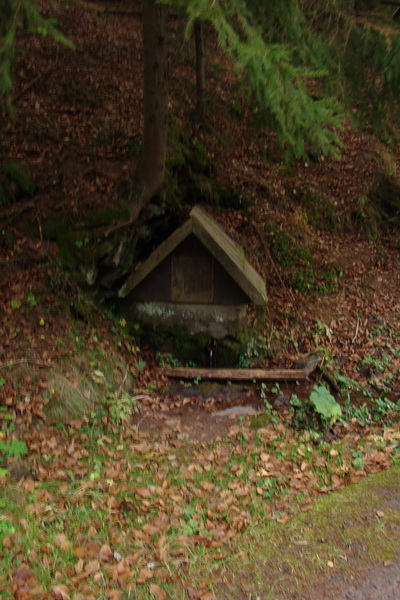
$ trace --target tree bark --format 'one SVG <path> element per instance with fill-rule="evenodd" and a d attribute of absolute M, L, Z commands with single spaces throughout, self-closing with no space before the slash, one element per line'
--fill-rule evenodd
<path fill-rule="evenodd" d="M 162 186 L 164 180 L 167 136 L 167 111 L 168 107 L 166 27 L 167 23 L 167 9 L 165 5 L 156 4 L 155 0 L 143 0 L 143 30 L 144 96 L 144 136 L 142 157 L 136 174 L 131 196 L 131 223 L 136 220 L 140 212 L 150 201 Z"/>
<path fill-rule="evenodd" d="M 203 39 L 203 27 L 201 21 L 196 21 L 194 25 L 194 32 L 196 55 L 196 117 L 199 122 L 203 121 L 204 113 L 205 78 L 204 44 Z"/>

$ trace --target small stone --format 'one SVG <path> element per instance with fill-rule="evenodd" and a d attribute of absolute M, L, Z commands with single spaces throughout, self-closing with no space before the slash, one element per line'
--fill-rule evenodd
<path fill-rule="evenodd" d="M 215 412 L 213 416 L 218 417 L 242 416 L 251 415 L 257 412 L 252 406 L 235 406 L 230 408 L 216 412 Z"/>

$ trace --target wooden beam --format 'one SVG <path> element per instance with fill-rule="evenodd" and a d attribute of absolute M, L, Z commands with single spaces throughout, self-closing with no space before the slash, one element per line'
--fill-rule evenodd
<path fill-rule="evenodd" d="M 262 369 L 247 369 L 225 368 L 216 368 L 212 369 L 202 368 L 161 368 L 162 374 L 172 378 L 189 379 L 194 379 L 198 378 L 212 380 L 225 380 L 236 381 L 245 380 L 250 381 L 254 380 L 259 381 L 302 381 L 307 380 L 309 372 L 305 369 L 278 369 L 274 370 Z"/>

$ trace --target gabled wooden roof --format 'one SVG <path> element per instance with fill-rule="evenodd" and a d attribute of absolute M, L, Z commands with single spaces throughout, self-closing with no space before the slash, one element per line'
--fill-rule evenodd
<path fill-rule="evenodd" d="M 190 218 L 154 251 L 150 256 L 128 279 L 119 291 L 119 297 L 125 297 L 142 281 L 179 245 L 191 234 L 195 235 L 205 247 L 229 274 L 254 304 L 263 306 L 267 301 L 267 295 L 264 281 L 247 260 L 241 247 L 236 244 L 225 232 L 219 224 L 201 207 L 197 206 L 190 212 Z"/>

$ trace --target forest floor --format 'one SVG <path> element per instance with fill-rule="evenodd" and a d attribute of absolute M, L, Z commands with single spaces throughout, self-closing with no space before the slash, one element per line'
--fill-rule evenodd
<path fill-rule="evenodd" d="M 358 132 L 349 127 L 342 134 L 345 147 L 339 160 L 303 161 L 285 165 L 273 134 L 260 129 L 239 92 L 237 81 L 211 35 L 207 41 L 209 99 L 207 128 L 191 131 L 214 159 L 213 186 L 231 189 L 252 204 L 246 209 L 208 205 L 208 209 L 242 247 L 251 262 L 267 281 L 268 306 L 249 315 L 258 329 L 244 359 L 255 366 L 289 368 L 314 351 L 321 352 L 325 361 L 306 383 L 228 386 L 172 382 L 165 377 L 153 351 L 133 338 L 124 322 L 94 306 L 81 312 L 82 294 L 73 275 L 66 273 L 55 237 L 47 234 L 55 222 L 65 231 L 78 226 L 83 216 L 118 208 L 125 199 L 129 175 L 136 166 L 142 130 L 140 3 L 125 0 L 104 3 L 38 0 L 43 12 L 57 17 L 65 34 L 77 44 L 75 53 L 51 40 L 21 35 L 14 98 L 19 118 L 2 124 L 6 152 L 27 165 L 37 188 L 34 196 L 0 208 L 0 482 L 0 597 L 74 600 L 146 598 L 318 600 L 398 598 L 399 565 L 400 331 L 400 251 L 398 230 L 368 221 L 359 206 L 382 173 L 398 167 L 399 157 L 369 132 Z M 195 99 L 193 49 L 184 44 L 178 20 L 172 21 L 170 77 L 171 135 L 189 125 Z M 342 408 L 342 419 L 323 431 L 293 400 L 305 401 L 319 384 L 326 383 Z M 313 220 L 314 198 L 325 209 Z M 181 220 L 191 207 L 184 206 Z"/>

